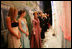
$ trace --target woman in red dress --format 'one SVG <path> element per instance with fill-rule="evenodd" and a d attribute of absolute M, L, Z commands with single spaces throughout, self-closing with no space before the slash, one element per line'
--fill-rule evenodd
<path fill-rule="evenodd" d="M 37 12 L 35 12 L 33 13 L 34 17 L 34 20 L 32 21 L 33 23 L 33 30 L 31 34 L 31 39 L 30 44 L 31 42 L 31 48 L 41 48 L 41 31 L 39 19 L 37 17 Z"/>

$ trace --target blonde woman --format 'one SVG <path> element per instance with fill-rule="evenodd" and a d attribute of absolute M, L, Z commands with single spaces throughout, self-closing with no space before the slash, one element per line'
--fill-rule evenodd
<path fill-rule="evenodd" d="M 17 13 L 18 15 L 18 10 L 12 7 L 9 9 L 8 17 L 6 18 L 6 22 L 9 33 L 8 36 L 8 48 L 21 48 L 21 46 L 20 39 L 21 35 L 18 29 L 18 23 L 16 19 Z"/>

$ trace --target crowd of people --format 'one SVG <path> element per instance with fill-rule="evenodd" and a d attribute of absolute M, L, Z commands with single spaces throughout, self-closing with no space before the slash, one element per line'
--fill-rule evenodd
<path fill-rule="evenodd" d="M 7 18 L 6 19 L 6 24 L 9 32 L 8 35 L 8 48 L 41 48 L 41 43 L 42 41 L 40 40 L 45 38 L 45 33 L 50 26 L 50 22 L 49 24 L 50 20 L 49 13 L 45 14 L 47 13 L 44 14 L 44 13 L 40 11 L 40 12 L 35 11 L 33 14 L 34 16 L 34 18 L 32 22 L 33 26 L 30 39 L 28 38 L 29 34 L 29 32 L 26 19 L 25 20 L 26 11 L 25 10 L 21 10 L 19 11 L 15 8 L 14 7 L 10 7 Z M 18 20 L 16 20 L 18 13 L 19 15 L 19 16 Z"/>

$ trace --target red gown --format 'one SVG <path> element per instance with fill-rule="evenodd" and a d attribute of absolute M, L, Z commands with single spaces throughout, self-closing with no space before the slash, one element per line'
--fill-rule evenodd
<path fill-rule="evenodd" d="M 31 43 L 31 48 L 41 48 L 41 31 L 40 24 L 39 20 L 35 20 L 34 18 L 33 23 L 33 28 L 34 28 L 31 34 L 30 45 Z M 34 34 L 35 31 L 35 36 Z"/>

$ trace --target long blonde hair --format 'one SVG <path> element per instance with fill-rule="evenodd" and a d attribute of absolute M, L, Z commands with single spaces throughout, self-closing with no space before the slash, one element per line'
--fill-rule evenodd
<path fill-rule="evenodd" d="M 14 15 L 14 7 L 10 7 L 8 14 L 8 16 L 13 17 Z"/>
<path fill-rule="evenodd" d="M 8 15 L 11 19 L 12 21 L 13 19 L 13 18 L 15 15 L 15 13 L 17 9 L 14 7 L 10 7 L 8 14 Z"/>

